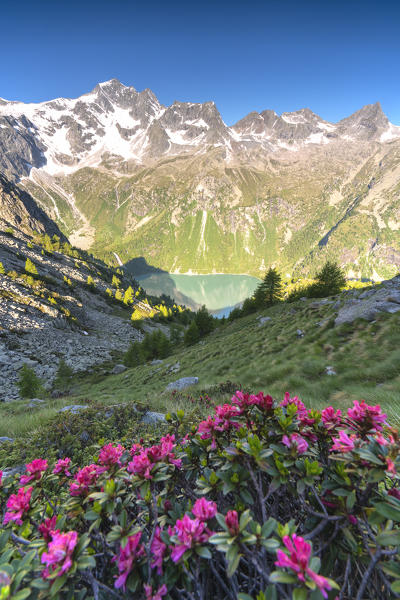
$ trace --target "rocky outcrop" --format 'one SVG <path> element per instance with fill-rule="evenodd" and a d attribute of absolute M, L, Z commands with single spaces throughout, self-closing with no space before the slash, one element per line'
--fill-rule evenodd
<path fill-rule="evenodd" d="M 384 282 L 380 285 L 368 290 L 353 294 L 345 300 L 339 310 L 335 321 L 335 325 L 339 325 L 343 323 L 350 323 L 359 318 L 365 319 L 369 321 L 374 320 L 380 313 L 395 313 L 400 311 L 400 275 L 390 280 Z"/>

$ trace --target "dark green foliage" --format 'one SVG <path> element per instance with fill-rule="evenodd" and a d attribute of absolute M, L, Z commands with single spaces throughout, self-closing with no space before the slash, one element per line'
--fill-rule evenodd
<path fill-rule="evenodd" d="M 230 322 L 234 321 L 234 320 L 239 318 L 242 316 L 242 312 L 240 308 L 239 307 L 235 307 L 230 313 L 227 320 Z"/>
<path fill-rule="evenodd" d="M 194 320 L 197 326 L 200 337 L 202 337 L 213 331 L 215 325 L 213 316 L 209 313 L 204 304 L 201 309 L 198 310 L 194 318 Z"/>
<path fill-rule="evenodd" d="M 20 396 L 23 398 L 32 398 L 39 395 L 43 392 L 43 389 L 41 381 L 36 375 L 34 370 L 30 368 L 24 363 L 20 371 L 18 384 Z"/>
<path fill-rule="evenodd" d="M 124 356 L 123 361 L 124 365 L 130 367 L 134 367 L 142 364 L 145 362 L 144 355 L 142 348 L 142 344 L 138 342 L 132 342 Z"/>
<path fill-rule="evenodd" d="M 262 282 L 258 286 L 254 294 L 255 304 L 257 308 L 268 307 L 282 300 L 283 296 L 283 288 L 281 276 L 276 269 L 270 267 Z"/>
<path fill-rule="evenodd" d="M 71 367 L 67 365 L 63 357 L 59 362 L 58 368 L 55 379 L 53 383 L 53 387 L 58 390 L 65 392 L 69 390 L 73 375 L 73 371 Z"/>
<path fill-rule="evenodd" d="M 140 365 L 149 360 L 166 358 L 171 353 L 172 347 L 170 340 L 161 330 L 157 330 L 150 334 L 147 333 L 142 342 L 133 342 L 130 346 L 124 357 L 123 361 L 125 365 L 131 367 Z"/>
<path fill-rule="evenodd" d="M 336 261 L 327 261 L 320 271 L 316 274 L 316 283 L 309 287 L 309 295 L 313 296 L 329 296 L 338 294 L 346 286 L 346 279 L 343 271 Z"/>
<path fill-rule="evenodd" d="M 254 313 L 257 309 L 256 303 L 254 298 L 246 298 L 243 303 L 241 310 L 241 316 L 245 316 Z"/>
<path fill-rule="evenodd" d="M 195 320 L 193 320 L 188 328 L 185 333 L 184 337 L 184 341 L 185 345 L 193 345 L 199 341 L 200 337 L 200 335 L 198 327 Z"/>

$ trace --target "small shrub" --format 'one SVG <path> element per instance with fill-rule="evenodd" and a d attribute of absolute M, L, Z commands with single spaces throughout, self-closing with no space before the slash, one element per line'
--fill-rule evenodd
<path fill-rule="evenodd" d="M 25 363 L 20 370 L 18 384 L 20 396 L 23 398 L 33 398 L 42 394 L 43 392 L 43 388 L 41 380 L 38 378 L 33 369 L 28 367 Z"/>
<path fill-rule="evenodd" d="M 25 264 L 25 271 L 30 274 L 33 275 L 38 275 L 38 271 L 34 263 L 28 258 L 27 257 Z"/>
<path fill-rule="evenodd" d="M 184 343 L 188 346 L 196 344 L 200 339 L 200 335 L 199 330 L 197 324 L 195 320 L 193 320 L 185 332 L 184 337 Z"/>

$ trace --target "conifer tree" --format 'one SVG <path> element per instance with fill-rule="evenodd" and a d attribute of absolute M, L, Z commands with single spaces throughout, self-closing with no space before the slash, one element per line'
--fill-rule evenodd
<path fill-rule="evenodd" d="M 4 267 L 1 261 L 0 263 L 0 274 L 5 274 L 5 272 L 6 272 Z"/>
<path fill-rule="evenodd" d="M 25 363 L 21 369 L 19 375 L 19 379 L 18 384 L 20 396 L 23 398 L 32 398 L 40 394 L 43 389 L 41 381 L 37 376 L 32 368 L 29 368 Z"/>
<path fill-rule="evenodd" d="M 53 385 L 57 389 L 64 391 L 68 388 L 72 380 L 73 372 L 72 368 L 68 365 L 62 357 L 59 362 L 58 368 L 56 374 Z"/>
<path fill-rule="evenodd" d="M 260 308 L 270 306 L 282 300 L 283 296 L 283 288 L 280 274 L 278 272 L 275 268 L 270 267 L 263 280 L 257 288 L 254 295 L 256 306 Z"/>
<path fill-rule="evenodd" d="M 337 262 L 331 261 L 327 261 L 320 271 L 316 274 L 316 283 L 310 287 L 310 295 L 324 296 L 335 295 L 339 293 L 346 285 L 346 279 L 343 271 Z"/>
<path fill-rule="evenodd" d="M 201 338 L 211 332 L 214 328 L 214 319 L 211 314 L 207 310 L 204 304 L 197 312 L 194 319 L 200 336 Z"/>
<path fill-rule="evenodd" d="M 134 292 L 131 286 L 129 286 L 125 292 L 124 295 L 123 300 L 124 304 L 128 305 L 133 303 Z"/>
<path fill-rule="evenodd" d="M 199 341 L 200 337 L 200 335 L 198 327 L 195 320 L 193 320 L 188 328 L 185 333 L 184 337 L 184 341 L 185 345 L 193 345 Z"/>
<path fill-rule="evenodd" d="M 127 351 L 124 356 L 123 361 L 124 365 L 131 367 L 137 366 L 143 364 L 144 360 L 142 345 L 138 342 L 134 342 L 130 344 L 130 345 Z"/>

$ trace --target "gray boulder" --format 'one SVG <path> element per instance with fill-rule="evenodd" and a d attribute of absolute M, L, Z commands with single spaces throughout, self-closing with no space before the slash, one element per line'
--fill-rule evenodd
<path fill-rule="evenodd" d="M 61 413 L 69 411 L 70 412 L 74 414 L 76 414 L 83 410 L 87 409 L 89 407 L 86 405 L 68 405 L 59 410 L 58 413 Z"/>
<path fill-rule="evenodd" d="M 127 368 L 126 366 L 121 364 L 116 364 L 118 365 L 115 365 L 111 372 L 112 374 L 116 375 L 122 373 L 127 370 Z"/>
<path fill-rule="evenodd" d="M 330 376 L 336 375 L 337 374 L 334 368 L 335 367 L 330 366 L 326 366 L 325 369 L 325 373 Z"/>
<path fill-rule="evenodd" d="M 147 411 L 141 420 L 141 423 L 146 424 L 155 424 L 166 421 L 165 415 L 162 413 L 160 413 L 152 411 Z"/>
<path fill-rule="evenodd" d="M 258 319 L 259 323 L 258 326 L 260 327 L 273 320 L 272 319 L 271 317 L 259 317 Z"/>
<path fill-rule="evenodd" d="M 3 443 L 8 442 L 12 442 L 15 440 L 12 438 L 8 438 L 10 437 L 2 436 L 4 437 L 0 437 L 0 444 Z"/>
<path fill-rule="evenodd" d="M 179 390 L 181 390 L 191 386 L 197 384 L 199 380 L 198 377 L 184 377 L 179 379 L 174 382 L 169 383 L 166 388 L 166 391 Z"/>

